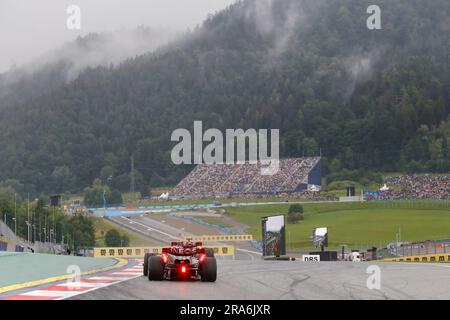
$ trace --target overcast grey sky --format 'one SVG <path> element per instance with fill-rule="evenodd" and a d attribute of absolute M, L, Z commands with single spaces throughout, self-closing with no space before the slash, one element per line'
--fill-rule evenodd
<path fill-rule="evenodd" d="M 1 42 L 0 65 L 0 72 L 4 72 L 11 67 L 13 63 L 19 66 L 32 60 L 53 49 L 57 48 L 66 42 L 91 32 L 99 32 L 119 30 L 123 28 L 132 29 L 140 25 L 161 28 L 167 28 L 177 31 L 182 31 L 201 23 L 209 13 L 213 13 L 224 8 L 237 0 L 0 0 L 0 38 Z M 67 30 L 66 23 L 69 15 L 65 12 L 69 5 L 78 5 L 81 10 L 81 30 Z"/>

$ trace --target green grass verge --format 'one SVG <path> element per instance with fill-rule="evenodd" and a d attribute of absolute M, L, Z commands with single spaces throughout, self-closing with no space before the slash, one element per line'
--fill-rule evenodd
<path fill-rule="evenodd" d="M 433 240 L 450 238 L 450 203 L 434 201 L 406 201 L 402 202 L 362 203 L 304 204 L 304 220 L 295 224 L 286 224 L 286 238 L 289 249 L 312 249 L 310 237 L 314 228 L 329 226 L 329 238 L 330 248 L 335 249 L 344 244 L 355 248 L 366 248 L 372 246 L 380 247 L 394 241 L 397 233 L 400 228 L 402 241 L 414 241 Z M 278 205 L 226 208 L 226 214 L 236 220 L 249 226 L 247 231 L 259 240 L 261 239 L 261 228 L 260 217 L 279 214 L 286 214 L 290 204 L 281 204 Z"/>
<path fill-rule="evenodd" d="M 195 218 L 196 218 L 210 224 L 219 225 L 226 227 L 232 227 L 232 225 L 219 217 L 205 216 L 195 216 Z M 163 219 L 168 216 L 169 216 L 169 213 L 155 213 L 148 216 L 154 218 Z M 181 216 L 184 213 L 180 212 Z"/>
<path fill-rule="evenodd" d="M 215 225 L 218 225 L 231 228 L 232 226 L 231 224 L 225 221 L 219 217 L 201 216 L 199 216 L 195 217 L 207 223 Z"/>

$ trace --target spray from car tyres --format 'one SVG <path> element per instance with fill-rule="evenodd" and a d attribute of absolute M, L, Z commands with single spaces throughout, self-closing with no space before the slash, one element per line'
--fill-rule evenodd
<path fill-rule="evenodd" d="M 193 306 L 189 304 L 186 305 L 188 306 L 182 307 L 181 306 L 180 315 L 207 315 L 209 319 L 213 314 L 214 312 L 214 307 L 209 307 Z"/>
<path fill-rule="evenodd" d="M 144 256 L 143 274 L 151 281 L 174 280 L 200 280 L 204 282 L 215 282 L 217 278 L 217 264 L 214 255 L 214 250 L 211 248 L 205 248 L 201 242 L 181 241 L 176 241 L 171 243 L 170 247 L 163 247 L 160 254 L 146 253 Z"/>

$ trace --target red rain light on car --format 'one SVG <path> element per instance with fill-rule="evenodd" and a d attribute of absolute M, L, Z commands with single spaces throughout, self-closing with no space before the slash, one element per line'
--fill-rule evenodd
<path fill-rule="evenodd" d="M 186 273 L 186 267 L 184 266 L 182 266 L 181 271 L 182 273 Z"/>

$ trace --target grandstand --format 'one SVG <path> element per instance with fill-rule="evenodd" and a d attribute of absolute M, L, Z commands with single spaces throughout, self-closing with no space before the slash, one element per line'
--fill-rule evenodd
<path fill-rule="evenodd" d="M 282 159 L 279 163 L 279 169 L 277 173 L 273 175 L 261 175 L 262 163 L 250 164 L 249 162 L 228 164 L 202 164 L 195 167 L 193 171 L 177 185 L 170 194 L 171 197 L 184 198 L 204 198 L 211 197 L 222 198 L 240 195 L 273 195 L 284 193 L 304 192 L 313 189 L 320 189 L 321 185 L 321 176 L 320 157 L 304 158 Z"/>

